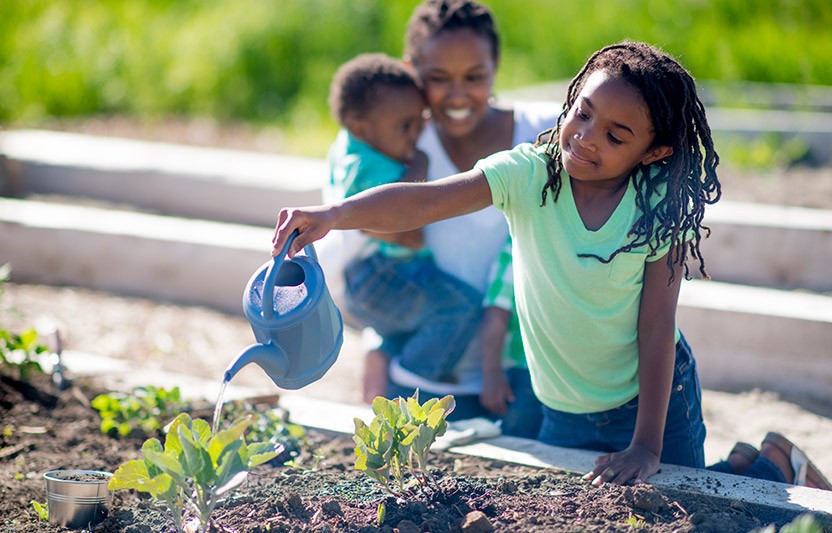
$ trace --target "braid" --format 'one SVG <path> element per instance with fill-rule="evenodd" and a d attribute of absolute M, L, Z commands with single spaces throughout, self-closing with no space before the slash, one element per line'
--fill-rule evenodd
<path fill-rule="evenodd" d="M 636 191 L 636 206 L 642 214 L 634 223 L 628 234 L 633 239 L 606 258 L 591 254 L 579 254 L 607 263 L 620 253 L 647 246 L 650 255 L 656 254 L 660 245 L 669 242 L 671 247 L 666 259 L 672 283 L 675 275 L 674 265 L 684 265 L 686 278 L 690 277 L 686 259 L 687 254 L 699 262 L 699 270 L 703 277 L 708 277 L 700 248 L 703 229 L 707 238 L 711 230 L 702 223 L 706 204 L 714 204 L 721 196 L 721 187 L 716 175 L 719 158 L 715 150 L 704 107 L 697 94 L 694 80 L 686 70 L 670 56 L 645 43 L 624 42 L 606 47 L 593 54 L 568 86 L 566 101 L 554 127 L 540 134 L 536 145 L 546 145 L 548 179 L 541 193 L 541 206 L 545 205 L 549 192 L 556 202 L 562 186 L 561 174 L 563 170 L 559 135 L 562 124 L 569 110 L 574 104 L 587 79 L 592 73 L 601 70 L 628 83 L 640 92 L 649 110 L 655 133 L 654 146 L 671 146 L 673 151 L 672 155 L 651 165 L 635 167 L 629 177 Z M 652 208 L 649 200 L 664 187 L 665 195 Z"/>

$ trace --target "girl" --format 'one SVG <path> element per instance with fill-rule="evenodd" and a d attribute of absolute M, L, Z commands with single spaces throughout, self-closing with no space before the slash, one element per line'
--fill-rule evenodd
<path fill-rule="evenodd" d="M 300 231 L 289 255 L 333 229 L 363 228 L 378 231 L 402 231 L 495 205 L 505 213 L 512 236 L 517 312 L 535 393 L 544 405 L 544 420 L 538 439 L 550 444 L 604 450 L 592 475 L 598 481 L 641 481 L 656 472 L 661 461 L 695 467 L 704 467 L 704 432 L 696 367 L 690 349 L 674 323 L 677 300 L 688 254 L 705 268 L 699 250 L 705 206 L 718 200 L 721 191 L 715 170 L 718 161 L 703 108 L 690 75 L 673 58 L 644 43 L 624 42 L 595 52 L 570 84 L 561 115 L 549 134 L 544 133 L 536 145 L 525 144 L 480 160 L 472 170 L 430 183 L 385 185 L 331 205 L 280 210 L 273 243 L 277 254 L 292 231 Z"/>

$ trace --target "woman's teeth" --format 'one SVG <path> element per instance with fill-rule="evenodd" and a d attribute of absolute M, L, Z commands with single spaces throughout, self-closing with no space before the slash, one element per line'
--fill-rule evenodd
<path fill-rule="evenodd" d="M 470 108 L 463 109 L 449 109 L 445 111 L 446 116 L 454 120 L 461 120 L 466 118 L 471 115 L 472 112 Z"/>

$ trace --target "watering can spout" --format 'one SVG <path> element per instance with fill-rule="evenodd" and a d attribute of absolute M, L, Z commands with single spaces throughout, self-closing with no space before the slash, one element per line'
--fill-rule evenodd
<path fill-rule="evenodd" d="M 277 381 L 286 376 L 289 366 L 289 360 L 284 351 L 278 346 L 270 342 L 263 344 L 253 344 L 242 350 L 232 361 L 227 368 L 225 372 L 223 381 L 227 384 L 242 368 L 250 363 L 254 363 L 261 367 L 264 371 L 272 380 Z"/>

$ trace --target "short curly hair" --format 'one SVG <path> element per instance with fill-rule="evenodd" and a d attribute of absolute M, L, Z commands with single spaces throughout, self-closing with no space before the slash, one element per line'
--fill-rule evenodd
<path fill-rule="evenodd" d="M 343 127 L 349 117 L 363 117 L 372 107 L 376 100 L 377 91 L 381 88 L 412 88 L 421 92 L 421 85 L 416 74 L 401 61 L 380 53 L 371 53 L 358 56 L 339 67 L 333 78 L 329 95 L 329 105 L 334 119 Z"/>
<path fill-rule="evenodd" d="M 421 48 L 425 41 L 436 36 L 445 31 L 454 31 L 468 29 L 489 42 L 491 46 L 493 59 L 498 60 L 500 56 L 500 40 L 493 15 L 487 6 L 472 0 L 425 0 L 416 7 L 409 20 L 406 32 L 404 56 L 414 63 L 418 63 Z"/>

